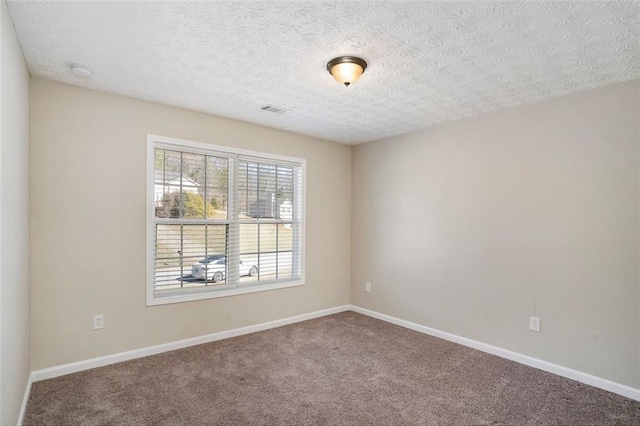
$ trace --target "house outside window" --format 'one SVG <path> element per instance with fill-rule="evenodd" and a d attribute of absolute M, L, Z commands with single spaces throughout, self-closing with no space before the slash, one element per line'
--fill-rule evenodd
<path fill-rule="evenodd" d="M 163 137 L 148 135 L 147 304 L 152 305 L 219 297 L 289 287 L 304 284 L 304 188 L 305 160 Z"/>

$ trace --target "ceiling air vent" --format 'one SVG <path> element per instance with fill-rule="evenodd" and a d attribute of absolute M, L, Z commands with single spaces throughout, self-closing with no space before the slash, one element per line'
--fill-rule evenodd
<path fill-rule="evenodd" d="M 268 104 L 267 104 L 260 107 L 261 110 L 266 111 L 277 114 L 282 114 L 290 111 L 290 110 L 272 105 Z"/>

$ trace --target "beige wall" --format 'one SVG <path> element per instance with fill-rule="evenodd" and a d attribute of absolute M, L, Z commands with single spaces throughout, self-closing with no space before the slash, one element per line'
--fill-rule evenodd
<path fill-rule="evenodd" d="M 1 100 L 0 121 L 1 133 L 0 156 L 0 381 L 0 425 L 16 424 L 30 371 L 30 324 L 29 229 L 29 76 L 6 4 L 3 0 L 0 4 L 1 36 L 1 79 L 0 94 Z"/>
<path fill-rule="evenodd" d="M 638 80 L 455 123 L 353 148 L 336 144 L 267 128 L 32 78 L 32 259 L 32 370 L 267 321 L 349 303 L 512 350 L 632 386 L 640 387 L 639 136 Z M 307 286 L 156 307 L 145 307 L 145 146 L 148 133 L 307 158 Z M 91 315 L 103 312 L 107 328 L 92 332 Z M 528 316 L 542 317 L 542 333 L 528 332 Z M 364 293 L 364 281 L 373 282 L 373 293 Z"/>
<path fill-rule="evenodd" d="M 470 119 L 395 138 L 358 146 L 353 149 L 352 286 L 352 303 L 390 315 L 511 350 L 628 385 L 640 387 L 639 246 L 639 82 L 633 81 L 563 98 Z M 541 317 L 542 333 L 528 331 L 529 315 Z M 366 280 L 374 284 L 372 293 L 363 292 Z"/>
<path fill-rule="evenodd" d="M 40 80 L 31 79 L 32 123 L 32 309 L 32 369 L 38 369 L 268 321 L 341 305 L 349 303 L 350 261 L 350 206 L 351 152 L 350 147 L 236 121 Z M 306 286 L 201 301 L 145 307 L 145 178 L 147 133 L 298 157 L 307 159 L 306 252 Z M 92 331 L 92 314 L 105 314 L 105 330 Z"/>

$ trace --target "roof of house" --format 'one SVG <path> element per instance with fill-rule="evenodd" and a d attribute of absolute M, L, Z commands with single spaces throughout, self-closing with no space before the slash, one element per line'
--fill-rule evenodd
<path fill-rule="evenodd" d="M 155 185 L 169 184 L 176 181 L 180 179 L 181 174 L 178 172 L 167 170 L 155 170 Z M 182 173 L 182 178 L 183 182 L 187 182 L 189 186 L 201 186 L 197 182 L 187 176 Z"/>

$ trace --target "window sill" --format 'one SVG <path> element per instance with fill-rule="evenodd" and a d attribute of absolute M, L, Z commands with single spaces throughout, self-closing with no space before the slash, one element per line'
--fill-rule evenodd
<path fill-rule="evenodd" d="M 147 295 L 147 306 L 153 306 L 208 299 L 225 297 L 259 292 L 301 286 L 305 284 L 302 279 L 288 281 L 263 284 L 258 284 L 223 290 L 203 290 L 186 293 L 169 294 L 161 296 L 151 295 Z"/>

